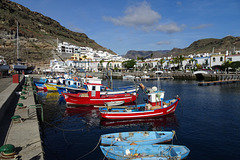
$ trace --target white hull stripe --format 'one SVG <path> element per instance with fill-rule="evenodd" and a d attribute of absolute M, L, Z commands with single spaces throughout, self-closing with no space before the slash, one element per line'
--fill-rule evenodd
<path fill-rule="evenodd" d="M 164 113 L 162 112 L 153 114 L 140 115 L 128 116 L 124 115 L 124 117 L 122 116 L 105 116 L 108 118 L 119 118 L 117 119 L 121 118 L 122 119 L 126 118 L 130 118 L 137 117 L 135 118 L 144 117 L 154 116 L 161 115 Z"/>

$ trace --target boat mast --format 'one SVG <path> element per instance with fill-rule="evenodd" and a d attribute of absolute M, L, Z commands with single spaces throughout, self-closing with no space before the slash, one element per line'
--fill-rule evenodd
<path fill-rule="evenodd" d="M 18 20 L 17 22 L 17 61 L 19 58 L 19 38 L 18 33 L 19 35 L 18 30 Z"/>

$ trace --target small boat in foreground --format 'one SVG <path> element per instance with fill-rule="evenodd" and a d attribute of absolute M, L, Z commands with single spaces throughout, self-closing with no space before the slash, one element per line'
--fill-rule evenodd
<path fill-rule="evenodd" d="M 160 143 L 165 143 L 170 142 L 173 138 L 175 134 L 175 131 L 136 131 L 134 132 L 124 132 L 105 134 L 101 135 L 101 145 L 115 145 L 119 146 L 130 145 L 144 145 Z"/>
<path fill-rule="evenodd" d="M 190 151 L 186 146 L 176 145 L 130 145 L 126 146 L 100 146 L 101 149 L 106 158 L 112 159 L 123 160 L 127 159 L 142 160 L 165 160 L 174 159 L 178 160 L 187 158 L 187 157 L 190 152 Z"/>

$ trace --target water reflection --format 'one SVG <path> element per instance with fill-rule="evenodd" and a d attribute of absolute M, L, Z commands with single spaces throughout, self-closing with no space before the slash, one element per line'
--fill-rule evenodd
<path fill-rule="evenodd" d="M 131 127 L 141 125 L 147 125 L 151 127 L 151 130 L 161 130 L 164 128 L 174 128 L 178 127 L 178 122 L 175 114 L 171 114 L 166 116 L 154 118 L 143 119 L 125 120 L 117 120 L 113 121 L 107 120 L 101 120 L 101 126 L 108 127 L 118 127 L 129 126 Z"/>
<path fill-rule="evenodd" d="M 178 126 L 178 122 L 175 114 L 173 114 L 161 117 L 152 118 L 144 119 L 124 120 L 102 120 L 100 117 L 100 113 L 98 109 L 99 108 L 89 107 L 67 107 L 64 115 L 67 116 L 76 116 L 79 118 L 84 118 L 85 122 L 90 125 L 93 126 L 99 126 L 99 124 L 103 127 L 119 128 L 120 127 L 130 127 L 139 126 L 143 125 L 151 127 L 151 130 L 161 130 L 164 128 L 177 128 Z"/>

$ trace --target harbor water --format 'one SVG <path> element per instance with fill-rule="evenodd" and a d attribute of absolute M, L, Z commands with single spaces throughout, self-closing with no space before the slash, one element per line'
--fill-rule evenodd
<path fill-rule="evenodd" d="M 181 99 L 178 105 L 175 113 L 167 116 L 155 118 L 134 120 L 112 121 L 101 121 L 98 109 L 93 107 L 77 107 L 67 106 L 62 96 L 55 92 L 38 92 L 38 97 L 39 103 L 42 103 L 44 108 L 44 122 L 42 131 L 42 135 L 44 144 L 45 160 L 76 160 L 80 159 L 89 160 L 101 160 L 105 158 L 99 147 L 100 135 L 108 133 L 129 131 L 176 130 L 176 136 L 172 143 L 186 146 L 190 149 L 190 153 L 187 159 L 194 160 L 211 160 L 215 159 L 222 160 L 240 160 L 240 124 L 240 83 L 206 86 L 198 86 L 196 81 L 163 80 L 158 85 L 157 81 L 141 81 L 146 87 L 159 86 L 165 91 L 165 99 L 170 99 L 178 95 Z M 114 87 L 129 85 L 134 85 L 133 81 L 113 80 Z M 140 89 L 138 103 L 143 103 L 148 98 Z"/>

